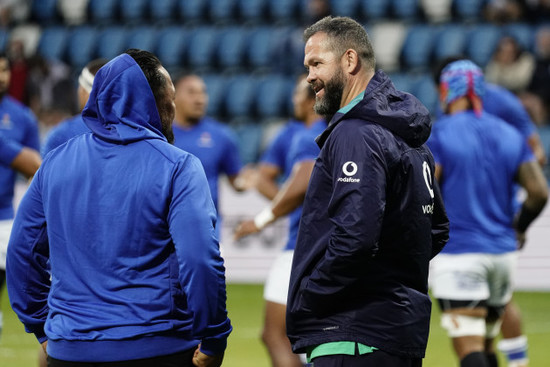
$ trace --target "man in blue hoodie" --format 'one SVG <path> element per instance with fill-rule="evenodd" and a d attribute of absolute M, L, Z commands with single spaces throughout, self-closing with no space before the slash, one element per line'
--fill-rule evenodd
<path fill-rule="evenodd" d="M 421 365 L 427 343 L 430 319 L 431 302 L 428 293 L 428 271 L 430 259 L 440 251 L 448 239 L 448 222 L 437 185 L 433 179 L 434 159 L 424 144 L 429 137 L 431 126 L 428 110 L 412 95 L 397 91 L 383 71 L 375 72 L 374 52 L 364 28 L 354 20 L 344 17 L 326 17 L 304 31 L 306 43 L 304 63 L 308 71 L 308 81 L 316 92 L 315 111 L 321 115 L 334 115 L 327 128 L 317 140 L 321 150 L 314 167 L 304 203 L 292 268 L 287 309 L 287 332 L 295 352 L 305 352 L 316 367 L 337 366 L 375 366 L 408 367 Z"/>
<path fill-rule="evenodd" d="M 146 51 L 129 50 L 104 66 L 97 74 L 83 117 L 91 132 L 79 135 L 49 154 L 38 171 L 19 207 L 8 249 L 7 272 L 8 290 L 12 307 L 26 327 L 47 350 L 49 366 L 217 366 L 221 364 L 231 326 L 227 315 L 224 267 L 214 229 L 216 215 L 203 169 L 198 159 L 172 145 L 171 125 L 174 117 L 174 88 L 169 75 L 154 55 Z"/>

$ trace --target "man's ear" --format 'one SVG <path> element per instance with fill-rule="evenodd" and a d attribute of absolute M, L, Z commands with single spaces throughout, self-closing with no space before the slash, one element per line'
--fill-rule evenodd
<path fill-rule="evenodd" d="M 342 63 L 344 71 L 345 71 L 350 74 L 356 74 L 360 67 L 360 61 L 359 57 L 357 53 L 354 49 L 348 49 L 344 54 L 342 57 Z"/>

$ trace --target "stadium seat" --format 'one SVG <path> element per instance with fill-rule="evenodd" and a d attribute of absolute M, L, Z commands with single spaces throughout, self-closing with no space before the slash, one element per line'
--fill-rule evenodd
<path fill-rule="evenodd" d="M 97 49 L 96 56 L 102 58 L 109 60 L 117 56 L 123 52 L 127 49 L 127 39 L 128 33 L 126 29 L 117 25 L 112 27 L 107 27 L 99 32 L 97 40 Z"/>
<path fill-rule="evenodd" d="M 112 23 L 117 21 L 119 12 L 119 0 L 89 0 L 88 9 L 89 18 L 93 24 L 101 25 L 106 24 Z"/>
<path fill-rule="evenodd" d="M 273 53 L 273 44 L 276 31 L 274 27 L 267 26 L 263 27 L 259 26 L 254 28 L 250 33 L 248 46 L 245 51 L 246 55 L 247 64 L 256 70 L 264 69 L 268 70 L 271 65 Z"/>
<path fill-rule="evenodd" d="M 438 104 L 438 92 L 432 78 L 429 74 L 425 74 L 418 77 L 413 83 L 411 92 L 427 107 L 431 114 L 435 114 Z"/>
<path fill-rule="evenodd" d="M 397 72 L 399 73 L 390 73 L 389 76 L 395 87 L 398 90 L 406 92 L 411 93 L 413 89 L 413 84 L 414 84 L 411 76 L 407 73 L 401 72 Z"/>
<path fill-rule="evenodd" d="M 248 22 L 255 23 L 265 22 L 267 18 L 267 0 L 237 0 L 237 7 L 240 17 L 244 22 Z"/>
<path fill-rule="evenodd" d="M 205 83 L 207 87 L 208 101 L 207 111 L 207 115 L 212 116 L 218 118 L 222 115 L 223 99 L 225 94 L 226 86 L 226 77 L 219 74 L 207 74 L 202 76 Z"/>
<path fill-rule="evenodd" d="M 178 68 L 184 65 L 183 64 L 185 59 L 185 53 L 189 36 L 188 31 L 181 27 L 177 26 L 170 26 L 159 31 L 157 41 L 156 54 L 167 69 Z"/>
<path fill-rule="evenodd" d="M 224 71 L 234 71 L 245 66 L 245 52 L 249 44 L 249 37 L 250 33 L 247 28 L 233 26 L 224 28 L 223 32 L 221 32 L 217 38 L 216 55 L 215 60 L 216 58 L 218 64 Z"/>
<path fill-rule="evenodd" d="M 354 17 L 358 14 L 359 6 L 359 0 L 332 0 L 330 3 L 332 13 L 335 15 L 342 16 Z"/>
<path fill-rule="evenodd" d="M 227 23 L 236 19 L 237 11 L 237 0 L 208 0 L 208 14 L 210 21 L 216 23 L 220 24 Z"/>
<path fill-rule="evenodd" d="M 434 42 L 433 53 L 434 62 L 440 61 L 448 57 L 453 56 L 463 55 L 467 40 L 467 32 L 463 26 L 455 24 L 451 25 L 445 26 L 436 33 Z"/>
<path fill-rule="evenodd" d="M 68 32 L 65 27 L 59 26 L 54 26 L 43 29 L 39 42 L 38 47 L 38 53 L 43 57 L 49 60 L 53 60 L 62 61 L 65 59 L 65 55 L 67 46 L 68 36 Z"/>
<path fill-rule="evenodd" d="M 459 21 L 473 22 L 481 20 L 483 16 L 483 10 L 486 0 L 453 0 L 451 10 L 456 20 Z"/>
<path fill-rule="evenodd" d="M 233 76 L 228 82 L 225 94 L 225 99 L 223 104 L 225 115 L 229 120 L 242 119 L 246 117 L 251 117 L 253 114 L 254 98 L 256 95 L 257 80 L 251 76 L 243 75 Z"/>
<path fill-rule="evenodd" d="M 499 27 L 488 24 L 483 24 L 476 27 L 469 32 L 468 37 L 468 41 L 466 47 L 466 54 L 470 59 L 481 67 L 484 68 L 491 58 L 501 37 L 501 32 Z"/>
<path fill-rule="evenodd" d="M 401 51 L 401 59 L 404 67 L 412 71 L 426 70 L 430 68 L 431 64 L 431 54 L 433 45 L 434 35 L 433 29 L 429 26 L 421 25 L 417 25 L 409 28 L 409 30 Z"/>
<path fill-rule="evenodd" d="M 262 119 L 277 117 L 287 116 L 293 111 L 289 111 L 289 108 L 292 104 L 292 99 L 294 80 L 288 78 L 288 77 L 270 74 L 259 80 L 257 92 L 255 98 L 255 111 L 257 116 Z"/>
<path fill-rule="evenodd" d="M 59 21 L 60 19 L 57 9 L 57 0 L 40 0 L 38 1 L 32 1 L 31 10 L 31 17 L 40 24 L 45 25 L 51 25 Z"/>
<path fill-rule="evenodd" d="M 232 123 L 231 127 L 237 136 L 238 140 L 239 154 L 244 164 L 256 163 L 259 157 L 263 133 L 262 126 L 256 122 L 250 121 L 243 121 L 238 123 Z"/>
<path fill-rule="evenodd" d="M 185 24 L 196 23 L 202 23 L 206 22 L 206 15 L 207 1 L 203 0 L 178 0 L 178 8 L 179 17 Z"/>
<path fill-rule="evenodd" d="M 207 71 L 215 65 L 214 55 L 216 50 L 217 40 L 219 33 L 217 29 L 209 26 L 203 26 L 193 29 L 189 38 L 186 50 L 187 58 L 187 65 L 195 71 Z"/>
<path fill-rule="evenodd" d="M 85 66 L 90 61 L 95 58 L 96 47 L 97 43 L 97 29 L 90 26 L 85 26 L 81 27 L 77 27 L 70 31 L 70 34 L 68 42 L 67 57 L 70 64 L 72 66 L 78 70 Z"/>
<path fill-rule="evenodd" d="M 292 0 L 268 0 L 268 7 L 270 16 L 272 21 L 280 23 L 292 23 L 296 21 L 299 17 L 300 10 L 298 1 Z"/>
<path fill-rule="evenodd" d="M 120 0 L 120 10 L 122 21 L 128 24 L 135 24 L 144 22 L 147 18 L 149 11 L 148 6 L 149 0 Z"/>
<path fill-rule="evenodd" d="M 151 20 L 154 22 L 161 22 L 164 24 L 173 20 L 176 18 L 177 10 L 177 0 L 150 0 L 149 3 Z"/>
<path fill-rule="evenodd" d="M 0 29 L 0 52 L 6 52 L 6 47 L 7 47 L 10 35 L 9 31 L 6 29 Z"/>
<path fill-rule="evenodd" d="M 534 46 L 535 32 L 532 26 L 528 24 L 524 23 L 511 23 L 504 26 L 502 30 L 503 34 L 512 36 L 513 38 L 517 40 L 523 49 L 528 51 L 533 52 L 535 47 Z"/>
<path fill-rule="evenodd" d="M 391 11 L 394 17 L 402 21 L 406 21 L 411 22 L 417 20 L 421 14 L 421 10 L 419 0 L 391 0 Z"/>
<path fill-rule="evenodd" d="M 360 0 L 360 17 L 367 19 L 369 21 L 384 19 L 389 17 L 390 1 L 386 0 Z"/>
<path fill-rule="evenodd" d="M 156 52 L 157 43 L 157 31 L 154 27 L 150 26 L 142 26 L 140 27 L 133 28 L 128 31 L 127 41 L 126 48 L 135 48 L 145 50 L 152 52 Z"/>

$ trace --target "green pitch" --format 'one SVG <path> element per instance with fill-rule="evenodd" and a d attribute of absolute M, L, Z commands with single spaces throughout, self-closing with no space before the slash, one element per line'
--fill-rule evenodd
<path fill-rule="evenodd" d="M 226 367 L 270 367 L 266 351 L 260 341 L 260 335 L 263 316 L 262 285 L 229 284 L 228 289 L 228 305 L 229 315 L 232 320 L 234 330 L 229 339 L 224 365 Z M 524 324 L 524 329 L 529 339 L 529 349 L 530 365 L 535 367 L 548 365 L 550 357 L 548 350 L 548 340 L 550 340 L 550 293 L 517 292 L 514 297 L 522 312 Z M 0 340 L 0 366 L 11 367 L 36 367 L 37 363 L 38 344 L 34 337 L 25 333 L 22 326 L 8 305 L 7 295 L 4 289 L 1 302 L 4 315 L 4 327 L 3 334 Z M 459 366 L 452 352 L 450 342 L 444 331 L 439 325 L 439 312 L 436 305 L 433 310 L 430 338 L 426 358 L 424 362 L 424 367 Z M 505 366 L 504 359 L 500 358 L 500 365 Z"/>

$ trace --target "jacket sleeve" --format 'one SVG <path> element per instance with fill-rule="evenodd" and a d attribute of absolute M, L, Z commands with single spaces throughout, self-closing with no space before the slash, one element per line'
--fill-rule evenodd
<path fill-rule="evenodd" d="M 7 278 L 7 287 L 12 308 L 24 325 L 27 332 L 34 333 L 40 343 L 47 339 L 44 330 L 44 326 L 49 311 L 47 301 L 50 285 L 50 276 L 48 269 L 49 246 L 46 228 L 46 223 L 40 191 L 40 170 L 39 170 L 22 200 L 19 206 L 8 245 L 6 270 Z"/>
<path fill-rule="evenodd" d="M 187 297 L 187 302 L 194 319 L 194 336 L 201 341 L 201 351 L 210 355 L 219 355 L 226 349 L 227 339 L 232 329 L 226 310 L 226 297 L 225 270 L 214 228 L 216 218 L 216 214 L 203 168 L 198 159 L 193 156 L 188 156 L 180 162 L 174 174 L 172 198 L 168 216 L 169 227 L 179 265 L 179 279 L 182 287 Z"/>
<path fill-rule="evenodd" d="M 329 217 L 335 228 L 329 237 L 327 249 L 311 274 L 303 295 L 307 304 L 314 308 L 325 304 L 328 297 L 335 299 L 359 278 L 362 269 L 370 259 L 376 255 L 381 231 L 386 201 L 386 163 L 380 138 L 374 130 L 362 135 L 352 128 L 334 130 L 330 139 L 324 149 L 330 149 L 323 154 L 330 161 L 328 165 L 332 181 L 332 192 L 328 210 Z"/>
<path fill-rule="evenodd" d="M 434 209 L 432 219 L 432 249 L 431 258 L 435 257 L 443 248 L 449 239 L 449 222 L 444 205 L 443 200 L 437 180 L 433 179 L 434 199 Z"/>

